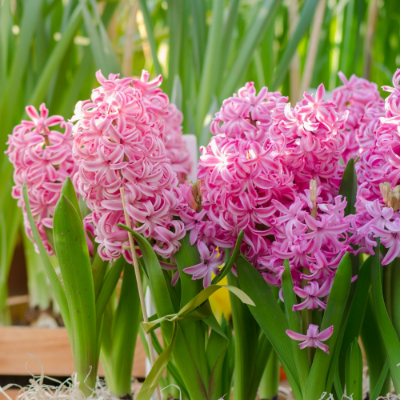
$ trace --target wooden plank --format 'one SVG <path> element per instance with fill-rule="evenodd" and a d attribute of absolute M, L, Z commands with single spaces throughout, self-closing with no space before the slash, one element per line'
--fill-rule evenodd
<path fill-rule="evenodd" d="M 32 374 L 36 375 L 40 375 L 43 367 L 44 375 L 65 377 L 71 375 L 74 371 L 72 356 L 67 333 L 64 328 L 49 329 L 43 328 L 21 327 L 0 327 L 0 375 L 16 375 L 23 376 Z M 145 377 L 145 353 L 139 338 L 137 339 L 135 353 L 133 371 L 133 376 L 139 378 Z M 100 364 L 99 375 L 103 377 L 103 372 Z"/>

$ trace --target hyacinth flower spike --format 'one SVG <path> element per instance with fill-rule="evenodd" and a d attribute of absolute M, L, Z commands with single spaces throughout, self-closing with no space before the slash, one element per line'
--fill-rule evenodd
<path fill-rule="evenodd" d="M 330 338 L 333 333 L 333 325 L 319 333 L 319 326 L 312 324 L 310 324 L 307 331 L 306 335 L 301 334 L 290 330 L 286 330 L 287 335 L 292 339 L 298 341 L 304 341 L 299 344 L 300 349 L 303 349 L 307 347 L 319 348 L 325 352 L 325 353 L 329 354 L 329 346 L 322 343 Z"/>

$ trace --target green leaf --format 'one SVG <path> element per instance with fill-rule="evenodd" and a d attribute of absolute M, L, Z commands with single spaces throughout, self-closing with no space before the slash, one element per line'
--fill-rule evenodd
<path fill-rule="evenodd" d="M 347 164 L 343 175 L 340 187 L 339 192 L 347 201 L 347 205 L 345 211 L 345 215 L 355 214 L 355 206 L 357 194 L 357 172 L 356 174 L 354 159 L 350 159 Z"/>
<path fill-rule="evenodd" d="M 115 289 L 120 278 L 125 265 L 124 259 L 122 256 L 116 260 L 111 267 L 104 279 L 104 282 L 102 286 L 99 294 L 96 301 L 96 318 L 98 330 L 100 327 L 101 319 L 109 301 Z"/>
<path fill-rule="evenodd" d="M 140 324 L 141 310 L 136 277 L 133 266 L 124 260 L 124 271 L 120 296 L 114 318 L 113 322 L 112 337 L 113 341 L 112 346 L 112 364 L 114 372 L 113 387 L 110 387 L 111 392 L 116 394 L 121 398 L 127 395 L 131 395 L 132 367 L 133 369 L 134 352 Z"/>
<path fill-rule="evenodd" d="M 235 90 L 239 87 L 238 83 L 243 81 L 237 77 L 243 77 L 251 61 L 253 53 L 261 41 L 270 24 L 273 24 L 277 12 L 283 0 L 265 0 L 261 2 L 254 20 L 252 22 L 242 41 L 233 65 L 229 70 L 229 74 L 227 78 L 223 80 L 224 84 L 219 97 L 224 99 L 232 95 Z M 239 86 L 243 86 L 241 82 Z"/>
<path fill-rule="evenodd" d="M 79 216 L 81 217 L 81 214 L 77 194 L 76 194 L 74 186 L 70 177 L 67 177 L 64 182 L 63 187 L 62 185 L 61 195 L 63 195 L 71 202 Z"/>
<path fill-rule="evenodd" d="M 396 392 L 400 393 L 400 368 L 397 366 L 400 358 L 400 344 L 399 339 L 390 319 L 384 302 L 382 286 L 382 268 L 379 257 L 380 255 L 380 242 L 378 238 L 377 242 L 377 246 L 375 249 L 375 254 L 372 258 L 371 272 L 372 292 L 372 299 L 376 318 L 386 351 L 389 362 L 390 371 Z"/>
<path fill-rule="evenodd" d="M 158 59 L 156 43 L 155 40 L 154 29 L 150 13 L 148 9 L 146 0 L 139 0 L 140 9 L 142 13 L 146 28 L 147 37 L 151 50 L 153 61 L 154 66 L 156 74 L 158 75 L 162 74 L 162 70 Z"/>
<path fill-rule="evenodd" d="M 171 340 L 169 344 L 158 358 L 152 368 L 149 374 L 145 380 L 139 392 L 136 397 L 136 400 L 150 400 L 166 368 L 171 357 L 172 353 L 176 340 L 178 336 L 178 326 L 177 322 L 173 322 L 173 335 Z"/>
<path fill-rule="evenodd" d="M 36 224 L 31 211 L 29 199 L 28 194 L 28 190 L 25 183 L 23 186 L 23 193 L 24 201 L 27 212 L 28 217 L 34 240 L 37 246 L 48 278 L 51 284 L 52 289 L 57 302 L 61 312 L 63 319 L 65 325 L 71 338 L 72 333 L 70 323 L 70 315 L 65 291 L 61 284 L 60 280 L 56 273 L 48 255 L 45 249 L 37 228 Z"/>
<path fill-rule="evenodd" d="M 367 306 L 367 299 L 371 284 L 371 259 L 370 257 L 361 265 L 356 282 L 356 288 L 349 312 L 349 314 L 340 352 L 339 365 L 340 371 L 344 370 L 344 362 L 348 348 L 354 339 L 358 337 L 360 334 Z"/>
<path fill-rule="evenodd" d="M 392 297 L 391 301 L 392 309 L 392 322 L 398 336 L 400 337 L 400 259 L 396 258 L 393 262 L 392 269 L 392 273 L 391 280 L 392 278 L 391 287 L 391 291 Z"/>
<path fill-rule="evenodd" d="M 225 278 L 232 268 L 238 256 L 240 251 L 240 247 L 243 239 L 244 233 L 244 231 L 241 231 L 238 236 L 234 249 L 228 263 L 225 265 L 220 274 L 215 277 L 212 281 L 212 284 L 217 284 L 224 278 Z"/>
<path fill-rule="evenodd" d="M 297 300 L 296 295 L 293 289 L 293 283 L 289 264 L 286 263 L 282 279 L 282 285 L 286 316 L 288 321 L 289 329 L 295 332 L 302 332 L 302 327 L 299 313 L 293 310 L 293 306 L 297 304 Z M 301 392 L 305 389 L 306 382 L 308 377 L 310 367 L 308 362 L 307 353 L 304 351 L 300 350 L 298 343 L 296 341 L 292 341 L 292 349 L 299 375 Z"/>
<path fill-rule="evenodd" d="M 376 392 L 377 386 L 379 386 L 379 380 L 386 363 L 387 365 L 387 369 L 383 385 L 379 391 L 379 395 L 385 396 L 389 392 L 391 383 L 390 374 L 388 374 L 389 366 L 384 345 L 373 308 L 371 294 L 366 299 L 367 306 L 361 332 L 361 337 L 368 368 L 370 392 Z"/>
<path fill-rule="evenodd" d="M 184 6 L 182 0 L 167 0 L 168 5 L 167 12 L 168 23 L 170 32 L 169 33 L 169 57 L 168 72 L 167 93 L 171 95 L 175 78 L 179 73 L 179 65 L 182 47 L 182 43 Z"/>
<path fill-rule="evenodd" d="M 255 307 L 250 306 L 249 308 L 253 315 L 275 350 L 279 357 L 296 398 L 302 399 L 299 383 L 298 373 L 292 352 L 291 341 L 286 332 L 288 325 L 284 314 L 271 291 L 267 283 L 258 271 L 241 255 L 240 255 L 237 261 L 236 266 L 240 286 L 243 291 L 248 294 L 255 304 Z"/>
<path fill-rule="evenodd" d="M 255 398 L 258 388 L 260 388 L 260 396 L 261 394 L 262 388 L 263 383 L 262 382 L 265 369 L 269 359 L 272 353 L 272 346 L 271 344 L 263 332 L 262 331 L 258 340 L 257 356 L 256 360 L 255 373 L 253 377 L 252 388 L 253 386 L 253 391 L 250 398 Z M 278 374 L 280 371 L 280 367 L 278 367 Z M 277 357 L 276 352 L 274 357 Z"/>
<path fill-rule="evenodd" d="M 203 61 L 205 52 L 206 36 L 206 16 L 205 11 L 206 7 L 205 0 L 198 0 L 190 2 L 192 15 L 192 28 L 194 61 L 197 75 L 195 76 L 200 76 L 204 61 Z"/>
<path fill-rule="evenodd" d="M 208 366 L 210 371 L 210 375 L 208 383 L 208 392 L 209 398 L 214 399 L 220 398 L 227 392 L 223 392 L 223 385 L 221 385 L 221 376 L 223 372 L 224 362 L 229 343 L 227 337 L 213 315 L 211 315 L 204 321 L 211 327 L 211 332 L 207 342 L 207 354 Z"/>
<path fill-rule="evenodd" d="M 316 7 L 318 3 L 318 0 L 306 0 L 302 8 L 297 25 L 288 43 L 285 48 L 285 50 L 275 70 L 274 77 L 272 81 L 270 86 L 272 90 L 277 90 L 281 85 L 286 75 L 290 65 L 292 59 L 301 40 L 309 28 L 313 19 L 314 12 Z"/>
<path fill-rule="evenodd" d="M 198 138 L 200 137 L 203 127 L 205 118 L 212 102 L 212 95 L 214 91 L 215 80 L 217 67 L 218 53 L 220 50 L 222 35 L 223 22 L 224 0 L 213 0 L 212 20 L 208 38 L 204 63 L 199 88 L 199 92 L 197 102 L 195 133 Z"/>
<path fill-rule="evenodd" d="M 61 195 L 54 212 L 54 235 L 56 252 L 62 274 L 71 321 L 72 343 L 74 362 L 81 390 L 85 393 L 90 393 L 90 388 L 94 389 L 97 375 L 97 347 L 95 297 L 89 254 L 82 222 L 74 206 L 65 196 Z"/>
<path fill-rule="evenodd" d="M 68 21 L 68 25 L 63 33 L 61 39 L 57 44 L 46 63 L 46 64 L 39 78 L 34 91 L 30 97 L 28 103 L 29 104 L 37 105 L 44 100 L 47 91 L 55 73 L 59 67 L 81 23 L 82 16 L 80 7 L 78 6 Z"/>
<path fill-rule="evenodd" d="M 170 102 L 170 103 L 174 104 L 180 110 L 182 110 L 182 105 L 183 107 L 182 100 L 182 84 L 179 75 L 176 75 L 174 79 L 174 80 Z"/>
<path fill-rule="evenodd" d="M 12 117 L 14 114 L 12 110 L 16 106 L 19 93 L 23 83 L 23 76 L 26 70 L 30 54 L 30 48 L 40 17 L 40 11 L 42 10 L 43 0 L 38 0 L 25 3 L 22 19 L 20 24 L 21 30 L 19 34 L 18 43 L 14 51 L 14 55 L 10 71 L 11 71 L 7 87 L 2 89 L 2 96 L 0 106 L 0 115 L 2 123 L 2 129 L 7 133 L 11 132 Z M 2 141 L 0 148 L 0 154 L 3 154 L 5 145 Z"/>
<path fill-rule="evenodd" d="M 210 285 L 204 289 L 197 295 L 185 305 L 182 307 L 178 313 L 166 315 L 155 320 L 147 322 L 142 322 L 142 325 L 147 333 L 148 333 L 155 329 L 160 323 L 168 321 L 173 322 L 182 320 L 186 318 L 191 318 L 191 313 L 200 307 L 214 293 L 222 288 L 226 288 L 237 297 L 245 304 L 254 306 L 254 304 L 250 297 L 246 295 L 243 291 L 238 288 L 234 286 L 226 285 Z M 196 320 L 199 318 L 204 318 L 208 316 L 208 312 L 196 315 L 192 320 Z"/>
<path fill-rule="evenodd" d="M 254 376 L 257 372 L 255 369 L 257 365 L 256 361 L 257 357 L 258 343 L 258 339 L 260 335 L 260 329 L 254 317 L 248 307 L 240 301 L 234 296 L 230 294 L 230 299 L 232 311 L 233 326 L 235 338 L 234 342 L 235 348 L 234 390 L 233 399 L 236 400 L 251 398 L 254 389 L 252 386 Z M 228 274 L 228 283 L 233 287 L 241 288 L 238 279 L 232 274 Z"/>
<path fill-rule="evenodd" d="M 138 244 L 142 254 L 148 281 L 153 298 L 154 304 L 158 315 L 170 315 L 175 313 L 175 311 L 170 297 L 164 275 L 157 257 L 149 242 L 136 232 L 121 224 L 118 225 L 123 229 L 131 232 Z M 188 391 L 190 396 L 203 396 L 207 399 L 207 391 L 202 381 L 198 370 L 192 358 L 180 328 L 178 329 L 178 338 L 174 352 L 174 360 Z M 171 324 L 167 322 L 162 322 L 161 327 L 164 338 L 164 343 L 171 343 L 174 333 Z"/>
<path fill-rule="evenodd" d="M 192 280 L 192 277 L 184 272 L 184 269 L 200 263 L 200 257 L 196 246 L 191 246 L 188 233 L 181 241 L 181 247 L 175 255 L 175 259 L 179 270 L 181 287 L 180 303 L 179 307 L 181 308 L 198 294 L 203 288 L 202 280 Z M 208 383 L 209 377 L 209 371 L 207 363 L 206 346 L 199 346 L 199 343 L 204 343 L 206 339 L 205 336 L 205 330 L 202 322 L 183 321 L 180 325 L 189 349 L 201 376 L 205 387 Z"/>
<path fill-rule="evenodd" d="M 350 257 L 347 252 L 343 257 L 337 270 L 329 297 L 320 329 L 322 331 L 332 326 L 334 327 L 333 334 L 326 342 L 329 347 L 329 355 L 320 350 L 316 352 L 314 359 L 306 385 L 304 398 L 318 400 L 324 391 L 329 392 L 330 388 L 326 388 L 326 385 L 329 371 L 335 352 L 337 343 L 340 336 L 342 319 L 344 314 L 351 284 L 351 266 Z"/>
<path fill-rule="evenodd" d="M 363 360 L 361 350 L 356 337 L 353 342 L 350 346 L 347 352 L 346 359 L 346 392 L 348 396 L 352 396 L 353 400 L 363 400 Z"/>
<path fill-rule="evenodd" d="M 387 358 L 386 360 L 383 367 L 375 386 L 370 397 L 372 399 L 378 399 L 382 392 L 382 389 L 384 385 L 387 380 L 389 369 L 389 362 Z M 389 391 L 384 390 L 384 393 L 387 393 Z M 389 383 L 390 385 L 390 381 L 389 379 Z"/>

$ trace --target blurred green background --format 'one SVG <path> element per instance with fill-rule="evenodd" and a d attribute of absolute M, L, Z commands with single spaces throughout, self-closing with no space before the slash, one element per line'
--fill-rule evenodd
<path fill-rule="evenodd" d="M 230 96 L 247 81 L 254 81 L 258 89 L 264 85 L 290 96 L 292 104 L 299 100 L 303 92 L 323 82 L 328 91 L 340 84 L 337 74 L 340 70 L 347 76 L 354 73 L 376 82 L 379 86 L 389 84 L 399 62 L 400 12 L 397 0 L 150 0 L 96 1 L 92 0 L 0 0 L 0 317 L 0 326 L 11 323 L 8 299 L 7 284 L 14 255 L 24 248 L 31 308 L 46 309 L 50 304 L 51 296 L 42 267 L 29 241 L 24 239 L 21 214 L 10 194 L 12 185 L 12 167 L 5 154 L 7 137 L 24 116 L 24 108 L 28 103 L 37 106 L 45 100 L 51 114 L 62 114 L 66 119 L 71 118 L 76 101 L 89 98 L 91 89 L 97 85 L 94 74 L 98 68 L 104 73 L 121 73 L 125 76 L 140 76 L 142 68 L 149 70 L 153 76 L 161 73 L 164 79 L 162 87 L 184 114 L 184 133 L 196 133 L 200 145 L 206 144 L 209 138 L 209 122 L 225 98 Z"/>

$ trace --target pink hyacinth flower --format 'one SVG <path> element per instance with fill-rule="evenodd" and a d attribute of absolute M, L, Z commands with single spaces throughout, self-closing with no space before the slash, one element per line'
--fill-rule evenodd
<path fill-rule="evenodd" d="M 292 339 L 298 341 L 304 341 L 299 344 L 300 349 L 303 349 L 307 347 L 319 348 L 325 352 L 325 353 L 329 354 L 329 346 L 322 343 L 320 343 L 329 339 L 333 333 L 333 325 L 319 333 L 319 326 L 312 324 L 310 324 L 307 331 L 306 335 L 301 334 L 290 330 L 286 330 L 287 335 Z"/>
<path fill-rule="evenodd" d="M 192 275 L 192 280 L 203 278 L 203 284 L 204 288 L 209 286 L 211 283 L 211 279 L 212 273 L 217 274 L 219 273 L 219 267 L 222 263 L 221 257 L 219 256 L 217 251 L 213 248 L 209 249 L 207 245 L 203 242 L 198 242 L 197 246 L 200 255 L 201 261 L 200 263 L 191 267 L 185 268 L 183 271 L 188 274 Z"/>

